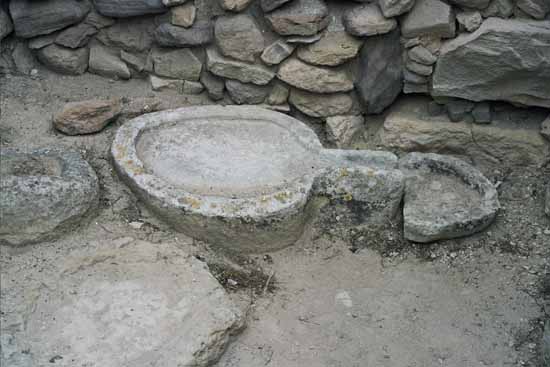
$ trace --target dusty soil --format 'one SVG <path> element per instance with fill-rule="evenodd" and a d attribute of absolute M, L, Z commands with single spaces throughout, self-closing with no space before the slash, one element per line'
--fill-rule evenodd
<path fill-rule="evenodd" d="M 47 292 L 46 279 L 57 271 L 66 256 L 73 251 L 92 251 L 116 243 L 141 239 L 158 244 L 175 243 L 211 265 L 211 270 L 248 314 L 248 327 L 231 345 L 217 365 L 221 367 L 240 366 L 489 366 L 542 366 L 539 343 L 544 319 L 550 310 L 550 221 L 543 213 L 543 186 L 550 178 L 549 166 L 526 172 L 499 170 L 490 177 L 498 185 L 503 209 L 488 231 L 469 238 L 419 246 L 403 241 L 397 223 L 393 232 L 378 236 L 356 235 L 351 244 L 336 240 L 321 229 L 310 229 L 296 245 L 276 253 L 248 256 L 226 253 L 173 231 L 150 214 L 118 179 L 110 164 L 109 145 L 120 120 L 96 135 L 68 137 L 51 129 L 51 115 L 66 102 L 99 97 L 121 96 L 128 98 L 157 96 L 178 106 L 211 103 L 205 96 L 181 96 L 151 92 L 148 84 L 141 80 L 116 82 L 95 76 L 61 77 L 41 69 L 35 79 L 22 76 L 0 77 L 0 142 L 4 146 L 26 149 L 49 146 L 79 149 L 97 170 L 102 190 L 99 208 L 91 218 L 57 241 L 38 244 L 21 249 L 0 248 L 1 284 L 1 324 L 4 332 L 17 333 L 24 325 L 24 316 L 30 312 L 37 292 Z"/>

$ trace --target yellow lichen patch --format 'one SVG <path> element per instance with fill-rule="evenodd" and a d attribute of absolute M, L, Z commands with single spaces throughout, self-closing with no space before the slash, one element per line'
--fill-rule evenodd
<path fill-rule="evenodd" d="M 353 198 L 352 194 L 348 193 L 345 193 L 343 197 L 343 200 L 348 202 L 352 200 L 353 200 Z"/>
<path fill-rule="evenodd" d="M 186 197 L 183 197 L 178 199 L 178 201 L 182 204 L 188 205 L 192 208 L 194 209 L 198 209 L 201 207 L 201 203 L 200 200 L 194 198 Z"/>
<path fill-rule="evenodd" d="M 275 193 L 274 198 L 280 202 L 285 203 L 291 196 L 292 195 L 287 192 L 280 192 L 276 194 Z"/>
<path fill-rule="evenodd" d="M 340 172 L 340 177 L 345 177 L 349 176 L 349 172 L 347 168 L 342 168 Z"/>

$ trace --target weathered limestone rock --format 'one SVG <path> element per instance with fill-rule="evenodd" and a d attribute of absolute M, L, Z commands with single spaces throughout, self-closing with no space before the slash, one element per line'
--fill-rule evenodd
<path fill-rule="evenodd" d="M 15 246 L 23 245 L 51 239 L 73 228 L 97 203 L 98 197 L 98 182 L 95 173 L 88 163 L 81 158 L 77 152 L 46 150 L 34 150 L 26 153 L 10 149 L 1 149 L 0 154 L 2 161 L 0 179 L 2 190 L 0 197 L 0 243 Z"/>
<path fill-rule="evenodd" d="M 207 71 L 203 70 L 201 74 L 200 81 L 207 91 L 208 95 L 211 99 L 215 101 L 223 99 L 224 95 L 225 84 L 223 79 L 218 77 Z"/>
<path fill-rule="evenodd" d="M 277 82 L 273 87 L 266 101 L 269 105 L 281 105 L 286 104 L 289 96 L 290 91 L 283 83 Z"/>
<path fill-rule="evenodd" d="M 509 18 L 513 14 L 514 8 L 514 2 L 511 0 L 492 0 L 487 8 L 481 11 L 482 16 L 486 18 L 491 17 Z"/>
<path fill-rule="evenodd" d="M 250 15 L 244 14 L 228 16 L 218 18 L 215 25 L 215 35 L 216 41 L 223 55 L 243 61 L 254 62 L 255 58 L 264 50 L 264 38 L 262 33 L 255 21 Z"/>
<path fill-rule="evenodd" d="M 208 21 L 199 21 L 195 21 L 191 27 L 187 28 L 176 26 L 169 23 L 162 24 L 157 27 L 154 33 L 154 38 L 159 45 L 167 47 L 189 47 L 205 45 L 210 43 L 213 39 L 214 33 L 212 24 Z"/>
<path fill-rule="evenodd" d="M 243 83 L 251 83 L 259 85 L 266 85 L 275 77 L 275 73 L 265 66 L 257 64 L 251 64 L 230 59 L 223 57 L 215 48 L 211 48 L 206 51 L 207 57 L 207 67 L 210 72 L 221 77 L 238 80 Z"/>
<path fill-rule="evenodd" d="M 183 79 L 193 81 L 198 81 L 202 70 L 202 64 L 190 49 L 179 49 L 175 50 L 155 50 L 152 54 L 152 58 L 154 66 L 154 72 L 158 75 L 176 79 Z"/>
<path fill-rule="evenodd" d="M 463 8 L 476 9 L 486 9 L 489 4 L 490 0 L 450 0 L 451 3 L 453 3 L 458 6 Z"/>
<path fill-rule="evenodd" d="M 195 95 L 200 94 L 204 91 L 205 87 L 200 82 L 194 81 L 185 80 L 183 86 L 182 90 L 183 94 L 188 94 Z"/>
<path fill-rule="evenodd" d="M 78 48 L 86 46 L 91 37 L 97 33 L 97 29 L 93 26 L 85 23 L 81 23 L 77 25 L 66 29 L 60 32 L 55 39 L 55 43 L 70 48 Z"/>
<path fill-rule="evenodd" d="M 112 98 L 105 100 L 98 100 L 98 99 L 67 103 L 54 117 L 53 122 L 53 126 L 57 129 L 68 135 L 81 135 L 95 133 L 104 129 L 107 125 L 118 117 L 122 109 L 122 104 L 120 98 Z"/>
<path fill-rule="evenodd" d="M 274 30 L 279 34 L 287 36 L 292 35 L 309 36 L 317 33 L 327 27 L 330 22 L 328 15 L 328 9 L 323 0 L 295 0 L 278 9 L 266 15 L 266 18 Z"/>
<path fill-rule="evenodd" d="M 95 7 L 102 15 L 110 17 L 119 18 L 131 17 L 139 15 L 161 13 L 167 11 L 167 9 L 162 0 L 93 0 Z"/>
<path fill-rule="evenodd" d="M 437 61 L 437 57 L 431 53 L 428 49 L 421 45 L 412 48 L 408 51 L 408 55 L 410 59 L 418 63 L 420 63 L 426 65 L 432 65 Z"/>
<path fill-rule="evenodd" d="M 426 35 L 439 36 L 445 38 L 451 38 L 455 36 L 456 25 L 455 24 L 455 16 L 451 6 L 438 0 L 417 0 L 413 8 L 404 18 L 401 24 L 401 31 L 404 37 L 411 38 L 418 36 Z"/>
<path fill-rule="evenodd" d="M 269 12 L 277 8 L 290 1 L 292 0 L 261 0 L 261 6 L 264 11 L 265 12 Z"/>
<path fill-rule="evenodd" d="M 346 30 L 349 34 L 360 37 L 376 35 L 388 33 L 397 27 L 397 21 L 394 19 L 389 19 L 384 16 L 378 6 L 375 3 L 371 4 L 360 5 L 349 9 L 344 15 L 343 21 Z"/>
<path fill-rule="evenodd" d="M 349 34 L 342 30 L 343 31 L 327 31 L 320 40 L 312 44 L 303 46 L 298 49 L 297 56 L 300 59 L 310 64 L 325 66 L 336 66 L 342 64 L 356 56 L 363 43 L 362 41 L 349 35 Z"/>
<path fill-rule="evenodd" d="M 440 240 L 467 236 L 482 230 L 491 224 L 499 209 L 498 193 L 492 183 L 475 168 L 457 158 L 435 154 L 411 153 L 399 160 L 399 168 L 405 173 L 406 179 L 405 199 L 403 211 L 404 219 L 404 235 L 408 240 L 425 243 Z"/>
<path fill-rule="evenodd" d="M 279 79 L 295 87 L 312 92 L 319 93 L 331 93 L 351 91 L 354 88 L 351 76 L 344 70 L 315 66 L 307 64 L 295 58 L 291 58 L 282 63 L 277 74 Z"/>
<path fill-rule="evenodd" d="M 29 341 L 36 366 L 48 365 L 54 351 L 63 351 L 63 360 L 79 360 L 84 364 L 108 367 L 137 365 L 182 366 L 206 367 L 216 362 L 223 353 L 230 340 L 244 328 L 244 317 L 218 282 L 209 271 L 207 265 L 172 245 L 157 246 L 147 242 L 134 242 L 123 246 L 113 243 L 113 250 L 103 250 L 91 255 L 86 252 L 72 252 L 56 278 L 57 284 L 65 285 L 49 288 L 49 292 L 41 292 L 36 302 L 36 311 L 30 315 L 25 336 Z"/>
<path fill-rule="evenodd" d="M 328 140 L 332 142 L 339 148 L 348 148 L 356 136 L 363 130 L 364 122 L 364 118 L 359 115 L 341 115 L 326 118 L 326 124 L 327 136 Z"/>
<path fill-rule="evenodd" d="M 196 18 L 197 10 L 192 1 L 183 5 L 177 6 L 170 9 L 170 23 L 174 25 L 183 27 L 188 28 L 192 26 Z"/>
<path fill-rule="evenodd" d="M 84 1 L 68 0 L 47 0 L 43 1 L 21 0 L 11 1 L 9 7 L 15 31 L 18 37 L 28 38 L 44 34 L 48 34 L 78 22 L 82 20 L 90 10 L 90 6 L 88 2 Z"/>
<path fill-rule="evenodd" d="M 533 106 L 550 107 L 550 36 L 550 25 L 543 22 L 512 20 L 502 20 L 498 18 L 488 18 L 475 33 L 460 36 L 444 44 L 433 77 L 433 88 L 432 95 L 457 97 L 475 101 L 488 100 L 501 100 Z"/>
<path fill-rule="evenodd" d="M 251 2 L 251 0 L 221 0 L 221 4 L 222 8 L 226 10 L 235 12 L 239 12 L 245 9 Z"/>
<path fill-rule="evenodd" d="M 79 75 L 84 73 L 88 69 L 89 55 L 89 50 L 86 48 L 71 49 L 53 44 L 40 49 L 36 53 L 37 57 L 39 61 L 50 69 L 63 74 Z"/>
<path fill-rule="evenodd" d="M 544 19 L 546 14 L 550 12 L 550 3 L 546 0 L 518 0 L 517 7 L 534 18 L 540 20 Z"/>
<path fill-rule="evenodd" d="M 159 77 L 153 74 L 149 74 L 149 81 L 151 85 L 151 90 L 155 91 L 174 90 L 178 92 L 182 92 L 184 83 L 184 80 L 178 79 L 171 79 Z"/>
<path fill-rule="evenodd" d="M 113 52 L 98 44 L 93 44 L 90 48 L 89 65 L 88 69 L 90 73 L 96 74 L 110 78 L 115 78 L 128 79 L 131 77 L 131 73 L 126 64 Z"/>
<path fill-rule="evenodd" d="M 226 88 L 232 100 L 237 104 L 259 104 L 263 102 L 266 98 L 270 91 L 270 88 L 267 86 L 260 86 L 253 84 L 249 83 L 245 84 L 240 82 L 236 80 L 227 80 L 225 83 Z"/>
<path fill-rule="evenodd" d="M 143 71 L 145 69 L 147 60 L 144 57 L 137 55 L 132 54 L 127 52 L 123 50 L 121 50 L 120 54 L 120 58 L 129 66 L 137 72 L 139 73 Z"/>
<path fill-rule="evenodd" d="M 550 141 L 550 114 L 541 124 L 540 132 L 543 137 Z"/>
<path fill-rule="evenodd" d="M 409 11 L 413 6 L 416 0 L 379 0 L 378 3 L 385 17 L 389 18 L 397 16 L 405 13 Z"/>
<path fill-rule="evenodd" d="M 408 70 L 417 74 L 420 75 L 427 77 L 431 75 L 433 71 L 433 66 L 430 66 L 426 65 L 416 62 L 411 59 L 407 59 L 406 63 L 405 65 Z"/>
<path fill-rule="evenodd" d="M 361 101 L 365 106 L 368 113 L 380 113 L 393 102 L 400 92 L 402 88 L 402 47 L 399 41 L 399 30 L 397 29 L 385 35 L 371 37 L 367 38 L 359 56 L 359 73 L 356 83 L 356 88 Z"/>
<path fill-rule="evenodd" d="M 306 115 L 313 117 L 326 117 L 347 114 L 353 105 L 353 99 L 346 93 L 326 94 L 318 94 L 296 89 L 292 89 L 290 93 L 289 101 L 293 106 Z"/>
<path fill-rule="evenodd" d="M 120 19 L 112 26 L 101 30 L 97 37 L 103 44 L 112 47 L 121 48 L 128 52 L 141 52 L 149 50 L 152 46 L 153 40 L 150 34 L 154 26 L 150 19 L 144 19 L 140 18 L 134 19 Z"/>
<path fill-rule="evenodd" d="M 457 14 L 456 18 L 461 28 L 469 32 L 472 32 L 478 29 L 483 21 L 480 11 L 465 11 Z"/>
<path fill-rule="evenodd" d="M 261 55 L 262 61 L 270 65 L 278 65 L 292 54 L 295 49 L 295 46 L 287 43 L 282 40 L 278 40 L 265 48 Z"/>
<path fill-rule="evenodd" d="M 9 16 L 1 7 L 0 10 L 0 41 L 9 34 L 13 31 L 13 25 Z"/>

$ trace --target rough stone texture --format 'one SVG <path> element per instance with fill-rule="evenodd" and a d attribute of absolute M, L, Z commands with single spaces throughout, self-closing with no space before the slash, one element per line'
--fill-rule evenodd
<path fill-rule="evenodd" d="M 410 59 L 416 62 L 426 65 L 432 65 L 437 61 L 437 57 L 434 55 L 427 49 L 421 45 L 419 45 L 412 48 L 408 51 L 408 55 Z"/>
<path fill-rule="evenodd" d="M 251 2 L 251 0 L 221 0 L 221 7 L 226 10 L 235 12 L 239 12 L 245 9 Z"/>
<path fill-rule="evenodd" d="M 349 112 L 353 104 L 353 100 L 349 95 L 344 93 L 328 94 L 318 94 L 296 89 L 293 89 L 290 94 L 289 101 L 293 106 L 306 115 L 313 117 L 325 117 L 345 114 Z"/>
<path fill-rule="evenodd" d="M 281 83 L 275 83 L 266 101 L 269 105 L 281 105 L 287 103 L 290 91 L 289 88 Z"/>
<path fill-rule="evenodd" d="M 458 122 L 464 120 L 470 111 L 471 112 L 475 105 L 473 102 L 465 100 L 452 99 L 446 103 L 446 107 L 448 115 L 450 120 L 454 122 Z"/>
<path fill-rule="evenodd" d="M 397 16 L 403 14 L 407 12 L 412 8 L 415 3 L 415 0 L 379 0 L 378 3 L 381 9 L 384 16 L 388 18 Z"/>
<path fill-rule="evenodd" d="M 428 82 L 428 78 L 425 76 L 417 74 L 407 69 L 403 70 L 403 75 L 405 82 L 406 82 L 414 84 L 425 84 Z"/>
<path fill-rule="evenodd" d="M 319 93 L 331 93 L 351 91 L 354 87 L 351 77 L 344 69 L 334 69 L 323 67 L 309 65 L 295 58 L 291 58 L 282 63 L 278 71 L 277 75 L 279 79 L 295 87 L 312 92 Z"/>
<path fill-rule="evenodd" d="M 153 44 L 153 40 L 150 34 L 154 26 L 150 19 L 139 18 L 135 19 L 123 19 L 119 20 L 112 26 L 101 30 L 98 35 L 97 38 L 104 44 L 111 47 L 121 48 L 128 52 L 143 52 L 150 49 Z"/>
<path fill-rule="evenodd" d="M 264 11 L 265 12 L 269 12 L 277 8 L 290 1 L 292 0 L 261 0 L 261 6 Z"/>
<path fill-rule="evenodd" d="M 53 121 L 53 126 L 64 133 L 70 135 L 79 135 L 95 133 L 100 131 L 117 118 L 121 112 L 122 108 L 122 104 L 120 98 L 113 98 L 105 100 L 89 100 L 78 102 L 72 102 L 65 104 L 62 110 L 55 114 Z"/>
<path fill-rule="evenodd" d="M 185 28 L 166 23 L 159 25 L 154 32 L 154 38 L 159 45 L 167 47 L 188 47 L 206 45 L 213 41 L 214 33 L 212 24 L 208 21 L 195 21 L 193 25 L 189 28 Z"/>
<path fill-rule="evenodd" d="M 469 32 L 472 32 L 478 29 L 483 21 L 480 11 L 465 11 L 457 14 L 456 17 L 461 29 L 464 29 Z"/>
<path fill-rule="evenodd" d="M 433 88 L 432 95 L 458 97 L 475 101 L 488 100 L 501 100 L 533 106 L 550 107 L 550 36 L 550 25 L 543 22 L 512 20 L 502 20 L 498 18 L 488 18 L 476 32 L 458 37 L 445 44 L 441 51 L 433 77 Z"/>
<path fill-rule="evenodd" d="M 200 82 L 194 81 L 185 80 L 183 86 L 182 90 L 183 94 L 188 94 L 195 95 L 199 94 L 203 92 L 205 88 Z"/>
<path fill-rule="evenodd" d="M 546 362 L 550 364 L 550 331 L 546 329 L 545 335 L 546 333 L 545 340 L 545 354 Z M 550 216 L 550 182 L 547 186 L 545 198 L 545 213 L 549 218 Z"/>
<path fill-rule="evenodd" d="M 15 64 L 16 70 L 22 74 L 29 75 L 36 66 L 36 62 L 34 56 L 30 50 L 27 46 L 27 42 L 21 41 L 23 42 L 17 42 L 13 50 L 11 55 L 13 60 Z"/>
<path fill-rule="evenodd" d="M 9 15 L 0 7 L 0 41 L 9 34 L 13 31 L 13 25 Z"/>
<path fill-rule="evenodd" d="M 152 55 L 152 58 L 154 66 L 154 72 L 159 75 L 171 78 L 195 81 L 199 80 L 202 68 L 202 64 L 198 58 L 188 49 L 167 50 L 155 50 Z"/>
<path fill-rule="evenodd" d="M 117 18 L 131 17 L 139 15 L 161 13 L 168 10 L 161 0 L 92 0 L 98 12 L 105 16 Z"/>
<path fill-rule="evenodd" d="M 97 203 L 98 197 L 98 182 L 95 173 L 88 163 L 82 159 L 78 153 L 66 151 L 44 150 L 35 150 L 28 152 L 23 152 L 10 149 L 1 149 L 0 154 L 2 161 L 0 179 L 2 190 L 0 197 L 0 243 L 14 246 L 18 246 L 51 239 L 73 228 Z"/>
<path fill-rule="evenodd" d="M 550 141 L 550 114 L 541 124 L 540 131 L 541 135 Z"/>
<path fill-rule="evenodd" d="M 182 92 L 184 83 L 184 80 L 178 79 L 171 79 L 159 77 L 150 73 L 149 77 L 149 81 L 151 85 L 151 90 L 155 91 L 174 90 L 178 92 Z"/>
<path fill-rule="evenodd" d="M 364 118 L 359 115 L 342 115 L 338 116 L 328 117 L 326 120 L 326 124 L 327 138 L 339 148 L 348 148 L 358 134 L 363 130 L 364 122 Z"/>
<path fill-rule="evenodd" d="M 70 48 L 79 48 L 85 46 L 93 35 L 94 35 L 99 31 L 93 26 L 85 23 L 81 23 L 77 25 L 66 29 L 60 32 L 55 39 L 55 43 Z"/>
<path fill-rule="evenodd" d="M 295 0 L 278 9 L 266 15 L 266 18 L 273 28 L 278 34 L 288 36 L 292 35 L 307 36 L 313 35 L 326 28 L 330 21 L 328 9 L 323 0 Z"/>
<path fill-rule="evenodd" d="M 27 44 L 30 49 L 35 50 L 40 49 L 49 45 L 53 44 L 59 33 L 57 32 L 53 32 L 55 33 L 47 34 L 49 35 L 40 36 L 29 39 Z"/>
<path fill-rule="evenodd" d="M 26 0 L 18 0 L 16 1 L 11 1 L 9 7 L 16 35 L 19 37 L 28 38 L 39 35 L 48 34 L 78 22 L 82 20 L 90 10 L 90 6 L 87 1 L 65 0 L 44 0 L 40 1 Z"/>
<path fill-rule="evenodd" d="M 495 217 L 500 207 L 497 191 L 491 182 L 480 172 L 470 165 L 456 158 L 437 154 L 410 153 L 399 161 L 399 168 L 405 173 L 406 179 L 405 199 L 403 211 L 404 219 L 404 235 L 408 240 L 425 243 L 440 240 L 467 236 L 480 231 L 489 226 Z"/>
<path fill-rule="evenodd" d="M 489 4 L 490 0 L 450 0 L 450 2 L 458 6 L 463 8 L 476 9 L 486 9 Z"/>
<path fill-rule="evenodd" d="M 100 29 L 114 25 L 116 21 L 114 19 L 107 17 L 103 16 L 96 11 L 93 7 L 86 17 L 83 22 L 94 27 L 99 30 Z"/>
<path fill-rule="evenodd" d="M 50 69 L 63 74 L 79 75 L 84 73 L 88 69 L 89 51 L 87 48 L 71 49 L 52 44 L 37 51 L 36 54 L 39 61 Z"/>
<path fill-rule="evenodd" d="M 417 74 L 427 77 L 431 75 L 433 71 L 433 66 L 430 66 L 426 65 L 416 62 L 411 59 L 407 59 L 405 65 L 408 70 Z"/>
<path fill-rule="evenodd" d="M 550 2 L 546 0 L 518 0 L 516 5 L 520 9 L 534 18 L 540 20 L 544 19 L 546 14 L 550 12 Z"/>
<path fill-rule="evenodd" d="M 253 84 L 245 84 L 240 82 L 236 80 L 227 80 L 225 83 L 226 88 L 232 100 L 237 104 L 259 104 L 263 102 L 266 98 L 270 91 L 270 88 L 267 86 L 260 86 Z"/>
<path fill-rule="evenodd" d="M 490 103 L 486 102 L 483 102 L 476 104 L 472 111 L 472 116 L 474 120 L 475 123 L 482 124 L 487 124 L 491 122 L 492 120 L 492 114 L 491 107 Z"/>
<path fill-rule="evenodd" d="M 223 79 L 218 77 L 207 71 L 203 70 L 201 74 L 200 81 L 203 85 L 207 91 L 210 98 L 215 101 L 223 99 L 224 95 L 225 84 Z"/>
<path fill-rule="evenodd" d="M 172 245 L 162 245 L 137 241 L 123 246 L 113 244 L 113 250 L 104 250 L 92 255 L 85 252 L 74 252 L 65 260 L 65 264 L 55 276 L 58 283 L 66 287 L 54 286 L 47 295 L 42 291 L 35 304 L 37 309 L 29 317 L 26 336 L 37 366 L 49 366 L 53 351 L 63 351 L 63 359 L 58 362 L 78 360 L 86 366 L 123 367 L 146 365 L 207 367 L 217 361 L 234 335 L 242 331 L 244 327 L 244 317 L 221 286 L 209 271 L 207 265 Z"/>
<path fill-rule="evenodd" d="M 403 19 L 401 25 L 401 31 L 404 37 L 410 38 L 418 36 L 427 35 L 438 36 L 446 38 L 451 38 L 455 36 L 456 25 L 455 24 L 455 16 L 452 9 L 449 5 L 438 0 L 417 0 L 413 8 Z"/>
<path fill-rule="evenodd" d="M 403 86 L 403 93 L 408 94 L 427 94 L 429 91 L 429 87 L 426 83 L 421 84 L 417 84 L 408 82 L 405 82 Z"/>
<path fill-rule="evenodd" d="M 263 85 L 267 84 L 275 77 L 275 73 L 266 67 L 258 64 L 250 64 L 223 57 L 215 48 L 211 48 L 206 51 L 207 57 L 207 67 L 210 72 L 221 77 L 238 80 L 243 83 L 251 83 L 259 85 Z"/>
<path fill-rule="evenodd" d="M 126 64 L 139 73 L 140 72 L 144 70 L 146 65 L 146 61 L 143 57 L 129 53 L 123 50 L 121 50 L 120 55 L 120 57 Z"/>
<path fill-rule="evenodd" d="M 511 0 L 492 0 L 487 8 L 481 11 L 482 16 L 486 18 L 491 17 L 509 18 L 513 14 L 514 8 L 514 2 Z"/>
<path fill-rule="evenodd" d="M 403 177 L 397 170 L 387 174 L 378 171 L 378 165 L 390 168 L 395 166 L 396 157 L 390 153 L 359 151 L 352 152 L 324 150 L 314 132 L 301 122 L 285 115 L 250 106 L 206 106 L 185 108 L 144 115 L 124 124 L 117 132 L 112 148 L 116 169 L 130 187 L 152 210 L 176 229 L 196 238 L 244 252 L 263 252 L 278 249 L 293 243 L 300 237 L 309 216 L 307 201 L 315 197 L 328 197 L 335 210 L 347 215 L 340 222 L 355 226 L 365 226 L 388 223 L 388 214 L 398 207 L 401 200 Z M 336 170 L 349 168 L 351 175 L 341 180 L 336 179 Z M 367 179 L 367 186 L 354 172 Z M 350 193 L 352 197 L 343 194 L 343 190 Z"/>
<path fill-rule="evenodd" d="M 196 18 L 196 14 L 197 10 L 192 1 L 183 5 L 177 6 L 170 9 L 170 20 L 171 24 L 188 28 L 192 26 Z"/>
<path fill-rule="evenodd" d="M 264 49 L 261 55 L 262 61 L 269 65 L 278 65 L 292 54 L 295 50 L 295 46 L 287 43 L 282 40 L 278 40 L 273 43 Z"/>
<path fill-rule="evenodd" d="M 215 39 L 223 55 L 243 61 L 254 62 L 255 58 L 264 50 L 264 38 L 262 33 L 255 21 L 250 15 L 244 14 L 228 16 L 218 18 L 215 25 Z"/>
<path fill-rule="evenodd" d="M 336 66 L 344 63 L 349 60 L 354 59 L 363 43 L 362 41 L 351 36 L 346 31 L 332 31 L 328 30 L 320 40 L 312 44 L 303 46 L 298 49 L 297 56 L 300 59 L 310 64 L 325 66 Z"/>
<path fill-rule="evenodd" d="M 110 78 L 130 79 L 131 75 L 130 71 L 125 63 L 116 55 L 99 44 L 95 44 L 90 47 L 89 66 L 88 68 L 89 72 Z"/>
<path fill-rule="evenodd" d="M 359 75 L 357 76 L 356 87 L 358 94 L 368 113 L 380 113 L 393 102 L 400 92 L 402 88 L 402 47 L 399 41 L 399 31 L 397 29 L 385 35 L 369 37 L 361 50 L 359 58 Z"/>
<path fill-rule="evenodd" d="M 388 33 L 397 27 L 397 21 L 394 19 L 387 19 L 382 13 L 379 7 L 375 4 L 365 4 L 350 8 L 344 15 L 343 21 L 346 31 L 352 35 L 362 37 Z"/>

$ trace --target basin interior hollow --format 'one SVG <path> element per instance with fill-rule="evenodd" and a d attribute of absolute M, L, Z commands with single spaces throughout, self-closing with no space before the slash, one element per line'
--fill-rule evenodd
<path fill-rule="evenodd" d="M 261 119 L 217 118 L 213 117 L 192 119 L 174 123 L 168 123 L 149 129 L 144 129 L 139 137 L 136 145 L 137 155 L 143 163 L 146 170 L 174 186 L 182 188 L 191 193 L 203 195 L 245 197 L 268 193 L 283 189 L 288 184 L 304 176 L 314 174 L 319 166 L 318 153 L 285 127 L 273 122 Z"/>

